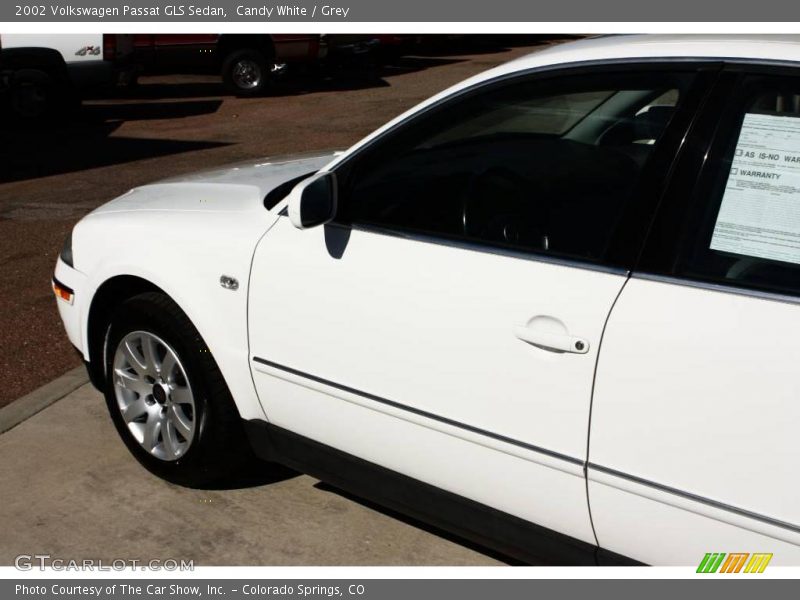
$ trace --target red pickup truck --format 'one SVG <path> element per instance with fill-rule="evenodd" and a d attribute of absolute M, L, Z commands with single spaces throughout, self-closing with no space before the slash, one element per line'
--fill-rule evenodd
<path fill-rule="evenodd" d="M 315 63 L 326 56 L 329 48 L 320 34 L 135 34 L 134 39 L 135 60 L 145 71 L 184 72 L 191 70 L 220 70 L 225 86 L 238 95 L 251 96 L 260 94 L 268 86 L 274 70 L 280 65 L 289 64 Z"/>

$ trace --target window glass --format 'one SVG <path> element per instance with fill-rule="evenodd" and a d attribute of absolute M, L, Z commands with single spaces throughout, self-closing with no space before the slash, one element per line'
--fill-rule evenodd
<path fill-rule="evenodd" d="M 601 262 L 627 203 L 632 199 L 645 167 L 674 112 L 689 76 L 664 73 L 657 75 L 607 74 L 538 82 L 531 80 L 506 85 L 453 101 L 401 128 L 356 161 L 343 186 L 340 221 L 402 232 L 411 232 Z"/>
<path fill-rule="evenodd" d="M 800 91 L 775 89 L 767 91 L 752 93 L 743 109 L 737 113 L 733 134 L 719 140 L 716 155 L 706 175 L 707 203 L 698 203 L 698 214 L 690 224 L 691 236 L 678 267 L 678 273 L 719 283 L 793 294 L 800 292 Z"/>

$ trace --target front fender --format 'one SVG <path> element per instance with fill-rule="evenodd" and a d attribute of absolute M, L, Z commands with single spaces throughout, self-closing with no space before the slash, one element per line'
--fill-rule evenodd
<path fill-rule="evenodd" d="M 74 248 L 76 265 L 85 275 L 80 315 L 81 348 L 88 359 L 89 316 L 91 303 L 102 285 L 117 276 L 138 277 L 159 288 L 181 307 L 200 333 L 211 351 L 236 402 L 241 416 L 246 419 L 266 419 L 254 387 L 248 362 L 247 304 L 251 263 L 257 242 L 276 219 L 264 210 L 262 219 L 241 219 L 241 215 L 223 213 L 210 220 L 207 215 L 169 213 L 157 215 L 158 224 L 148 228 L 142 222 L 154 218 L 143 214 L 111 215 L 81 221 L 73 240 L 82 240 Z M 237 290 L 221 287 L 219 278 L 224 275 L 240 282 Z M 92 248 L 105 248 L 104 253 L 92 252 Z M 113 226 L 105 221 L 115 220 Z M 219 235 L 218 227 L 225 235 Z"/>

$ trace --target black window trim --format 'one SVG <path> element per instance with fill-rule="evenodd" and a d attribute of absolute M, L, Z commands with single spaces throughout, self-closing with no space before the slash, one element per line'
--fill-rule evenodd
<path fill-rule="evenodd" d="M 800 291 L 796 295 L 729 282 L 720 282 L 697 276 L 692 276 L 675 272 L 675 268 L 690 232 L 681 231 L 681 238 L 670 245 L 668 252 L 660 253 L 656 247 L 661 243 L 653 240 L 653 231 L 661 219 L 671 210 L 684 220 L 688 218 L 687 210 L 691 210 L 691 199 L 695 198 L 699 183 L 710 167 L 707 158 L 712 149 L 720 145 L 720 137 L 728 132 L 722 128 L 724 121 L 718 117 L 732 93 L 739 97 L 744 90 L 743 85 L 748 77 L 757 76 L 771 77 L 790 76 L 800 81 L 800 62 L 750 59 L 728 59 L 723 65 L 720 79 L 715 83 L 710 95 L 718 96 L 701 108 L 697 118 L 701 125 L 688 132 L 688 136 L 697 135 L 691 142 L 696 156 L 689 165 L 678 167 L 683 172 L 673 175 L 665 188 L 664 198 L 658 207 L 639 258 L 630 273 L 630 278 L 699 289 L 713 292 L 790 304 L 800 304 Z M 688 205 L 683 210 L 675 208 L 682 197 Z"/>
<path fill-rule="evenodd" d="M 437 100 L 396 123 L 358 148 L 327 169 L 336 173 L 349 168 L 354 161 L 399 129 L 439 108 L 444 104 L 517 81 L 540 76 L 552 78 L 601 73 L 605 71 L 621 72 L 620 67 L 630 68 L 632 73 L 637 71 L 650 72 L 654 69 L 669 71 L 683 70 L 699 74 L 704 71 L 717 75 L 725 66 L 724 59 L 704 57 L 655 57 L 643 58 L 601 59 L 535 67 L 503 74 L 488 80 L 479 82 Z M 364 224 L 344 224 L 334 221 L 326 226 L 346 228 L 424 243 L 428 243 L 515 258 L 599 272 L 627 275 L 632 272 L 646 240 L 644 236 L 632 252 L 630 259 L 625 266 L 596 263 L 583 259 L 548 255 L 525 250 L 519 250 L 417 232 L 403 231 Z M 715 82 L 711 81 L 705 85 L 702 95 L 688 121 L 680 130 L 677 136 L 683 140 L 688 136 L 697 115 Z M 682 141 L 677 147 L 673 159 L 662 167 L 665 177 L 662 187 L 662 191 L 668 188 L 674 167 L 683 149 Z M 652 199 L 652 207 L 644 225 L 646 232 L 655 217 L 663 193 L 659 193 L 657 198 Z M 347 179 L 339 176 L 340 182 Z"/>
<path fill-rule="evenodd" d="M 359 231 L 407 240 L 411 242 L 428 244 L 470 251 L 535 262 L 625 276 L 629 274 L 630 270 L 623 267 L 588 262 L 577 259 L 543 254 L 486 244 L 482 244 L 459 239 L 416 232 L 403 231 L 380 227 L 375 225 L 359 224 L 347 225 L 333 222 L 324 226 Z"/>

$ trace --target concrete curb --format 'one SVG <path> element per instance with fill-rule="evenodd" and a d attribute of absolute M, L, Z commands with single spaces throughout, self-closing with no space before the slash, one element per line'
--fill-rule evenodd
<path fill-rule="evenodd" d="M 81 366 L 71 370 L 60 377 L 46 384 L 0 409 L 0 434 L 8 431 L 85 384 L 89 381 L 85 367 Z"/>

